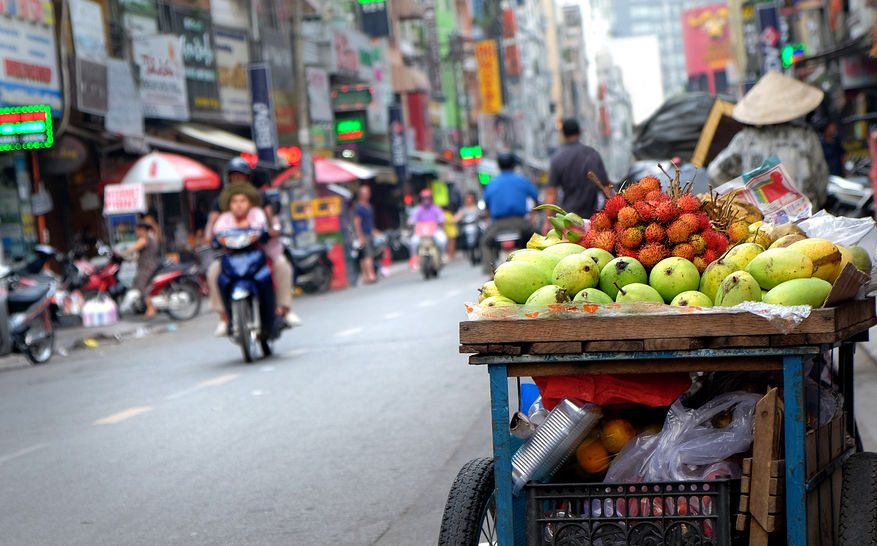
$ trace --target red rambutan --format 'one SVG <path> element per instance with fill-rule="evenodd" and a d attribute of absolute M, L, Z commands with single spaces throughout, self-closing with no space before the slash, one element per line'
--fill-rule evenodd
<path fill-rule="evenodd" d="M 661 184 L 658 178 L 652 175 L 648 175 L 640 180 L 638 184 L 642 186 L 647 192 L 658 191 L 660 192 L 661 188 Z M 648 199 L 648 196 L 645 198 Z"/>
<path fill-rule="evenodd" d="M 591 228 L 587 233 L 582 240 L 581 244 L 587 248 L 593 247 L 593 241 L 598 232 L 598 230 Z"/>
<path fill-rule="evenodd" d="M 706 240 L 702 235 L 695 233 L 690 236 L 688 243 L 693 247 L 695 255 L 702 255 L 706 248 Z"/>
<path fill-rule="evenodd" d="M 679 257 L 683 258 L 690 261 L 695 257 L 694 249 L 692 245 L 688 243 L 681 243 L 674 246 L 672 252 L 672 256 Z"/>
<path fill-rule="evenodd" d="M 702 257 L 703 259 L 706 263 L 708 265 L 713 262 L 717 260 L 717 255 L 713 250 L 709 249 L 704 252 L 704 253 Z"/>
<path fill-rule="evenodd" d="M 721 255 L 727 250 L 728 243 L 728 239 L 722 234 L 712 230 L 703 231 L 702 235 L 706 242 L 707 249 L 713 250 L 716 254 Z"/>
<path fill-rule="evenodd" d="M 655 210 L 655 214 L 658 221 L 665 224 L 669 224 L 679 216 L 680 210 L 676 204 L 668 201 L 659 203 Z"/>
<path fill-rule="evenodd" d="M 620 210 L 618 213 L 617 221 L 619 225 L 626 227 L 632 227 L 639 223 L 640 219 L 639 215 L 634 207 L 628 206 Z"/>
<path fill-rule="evenodd" d="M 600 248 L 608 252 L 613 252 L 616 241 L 616 234 L 612 231 L 602 231 L 597 233 L 592 241 L 591 247 Z"/>
<path fill-rule="evenodd" d="M 698 231 L 699 226 L 699 222 L 697 216 L 692 213 L 684 213 L 679 216 L 678 221 L 684 222 L 689 228 L 690 232 L 694 232 Z"/>
<path fill-rule="evenodd" d="M 693 213 L 698 211 L 700 206 L 700 202 L 697 198 L 690 194 L 685 194 L 676 199 L 676 203 L 680 208 L 684 212 L 689 213 Z"/>
<path fill-rule="evenodd" d="M 669 196 L 659 190 L 654 190 L 649 192 L 646 196 L 646 201 L 656 206 L 658 204 L 662 202 L 669 201 Z"/>
<path fill-rule="evenodd" d="M 625 247 L 631 249 L 636 249 L 642 244 L 643 238 L 643 230 L 633 227 L 625 230 L 620 240 L 621 244 Z"/>
<path fill-rule="evenodd" d="M 591 229 L 595 229 L 599 231 L 610 229 L 612 228 L 612 220 L 607 213 L 603 211 L 599 211 L 594 214 L 590 219 Z"/>
<path fill-rule="evenodd" d="M 630 185 L 623 189 L 622 192 L 623 197 L 627 200 L 629 204 L 644 200 L 648 192 L 641 184 L 637 183 Z"/>
<path fill-rule="evenodd" d="M 647 222 L 650 222 L 654 220 L 654 207 L 650 204 L 644 201 L 639 201 L 633 204 L 635 209 L 642 219 Z"/>
<path fill-rule="evenodd" d="M 618 212 L 623 208 L 627 206 L 628 204 L 624 197 L 620 195 L 614 195 L 606 201 L 603 211 L 613 220 L 617 219 Z"/>
<path fill-rule="evenodd" d="M 661 224 L 655 223 L 650 223 L 646 228 L 644 232 L 645 239 L 649 242 L 661 242 L 664 240 L 666 233 L 664 228 Z"/>
<path fill-rule="evenodd" d="M 698 219 L 698 231 L 706 231 L 712 229 L 712 226 L 708 215 L 702 212 L 694 213 Z"/>
<path fill-rule="evenodd" d="M 707 264 L 702 256 L 695 256 L 692 262 L 695 266 L 700 274 L 703 274 L 708 264 Z"/>
<path fill-rule="evenodd" d="M 647 268 L 651 268 L 669 255 L 667 249 L 664 245 L 656 243 L 650 243 L 643 246 L 639 251 L 637 257 L 641 264 Z"/>
<path fill-rule="evenodd" d="M 637 258 L 637 251 L 625 247 L 618 241 L 615 246 L 614 253 L 615 257 L 628 257 Z"/>
<path fill-rule="evenodd" d="M 666 231 L 667 237 L 670 243 L 682 243 L 687 241 L 690 235 L 691 231 L 686 223 L 678 219 L 669 225 Z"/>

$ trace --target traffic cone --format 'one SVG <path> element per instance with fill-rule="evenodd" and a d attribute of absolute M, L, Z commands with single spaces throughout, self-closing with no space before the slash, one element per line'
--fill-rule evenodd
<path fill-rule="evenodd" d="M 391 252 L 388 246 L 385 246 L 383 250 L 382 260 L 381 265 L 386 268 L 389 268 L 392 264 L 392 259 Z"/>

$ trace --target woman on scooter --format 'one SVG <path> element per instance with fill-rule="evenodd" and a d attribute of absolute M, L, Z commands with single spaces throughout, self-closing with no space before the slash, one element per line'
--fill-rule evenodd
<path fill-rule="evenodd" d="M 218 218 L 213 227 L 213 234 L 237 228 L 268 229 L 268 221 L 265 213 L 261 208 L 262 200 L 258 190 L 247 182 L 235 182 L 228 185 L 220 194 L 220 207 L 224 212 Z M 284 317 L 291 313 L 292 293 L 292 270 L 285 259 L 280 259 L 283 252 L 282 243 L 276 238 L 272 238 L 262 246 L 266 254 L 272 261 L 272 274 L 276 288 L 277 316 Z M 221 321 L 227 325 L 227 316 L 219 294 L 217 270 L 217 279 L 207 275 L 211 299 L 216 298 L 216 301 L 211 304 L 211 308 L 220 309 Z"/>
<path fill-rule="evenodd" d="M 148 320 L 155 316 L 156 310 L 150 298 L 148 289 L 151 278 L 159 266 L 159 251 L 152 225 L 140 221 L 135 228 L 135 232 L 137 239 L 135 243 L 121 254 L 128 255 L 139 252 L 137 263 L 137 272 L 133 284 L 133 288 L 139 291 L 146 307 L 143 320 Z"/>

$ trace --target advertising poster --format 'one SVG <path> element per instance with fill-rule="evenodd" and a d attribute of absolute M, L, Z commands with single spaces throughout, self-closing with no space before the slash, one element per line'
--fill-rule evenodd
<path fill-rule="evenodd" d="M 259 63 L 250 65 L 248 69 L 248 77 L 252 103 L 252 136 L 257 149 L 258 160 L 274 166 L 276 160 L 278 143 L 276 122 L 274 116 L 274 106 L 272 100 L 270 69 L 267 64 Z"/>
<path fill-rule="evenodd" d="M 757 19 L 759 24 L 759 43 L 761 47 L 762 59 L 762 74 L 772 71 L 782 71 L 781 50 L 782 45 L 780 40 L 779 21 L 778 11 L 776 7 L 768 4 L 756 6 Z"/>
<path fill-rule="evenodd" d="M 496 114 L 502 111 L 502 96 L 497 49 L 495 41 L 489 40 L 476 42 L 476 56 L 480 89 L 482 101 L 482 112 L 486 114 Z"/>
<path fill-rule="evenodd" d="M 129 63 L 120 59 L 107 59 L 108 87 L 108 109 L 104 124 L 107 131 L 126 136 L 144 136 L 143 109 L 138 91 L 135 84 Z"/>
<path fill-rule="evenodd" d="M 0 33 L 3 37 L 3 46 L 0 50 L 0 106 L 13 106 L 43 104 L 50 106 L 56 116 L 60 116 L 63 106 L 54 33 L 51 27 L 41 24 L 15 18 L 0 17 Z"/>
<path fill-rule="evenodd" d="M 247 67 L 249 63 L 249 46 L 246 33 L 242 31 L 217 28 L 214 33 L 219 84 L 219 94 L 222 117 L 225 121 L 242 124 L 249 124 L 251 120 L 251 104 L 247 81 Z"/>
<path fill-rule="evenodd" d="M 308 93 L 310 108 L 310 117 L 312 121 L 332 121 L 332 108 L 330 96 L 329 75 L 325 69 L 316 67 L 306 67 L 306 73 L 308 84 Z"/>
<path fill-rule="evenodd" d="M 104 116 L 107 111 L 107 69 L 106 65 L 107 53 L 101 5 L 90 0 L 70 0 L 70 15 L 76 61 L 76 91 L 77 107 L 81 111 Z"/>
<path fill-rule="evenodd" d="M 184 64 L 190 115 L 193 119 L 214 120 L 220 117 L 220 104 L 216 65 L 216 57 L 208 15 L 181 8 L 173 8 L 171 12 L 172 32 L 181 36 L 182 42 L 182 55 Z"/>
<path fill-rule="evenodd" d="M 395 105 L 388 108 L 388 116 L 390 121 L 389 132 L 390 136 L 391 158 L 391 162 L 397 176 L 397 180 L 401 183 L 407 179 L 407 149 L 404 122 L 403 114 L 401 106 Z"/>
<path fill-rule="evenodd" d="M 137 36 L 132 39 L 133 60 L 139 68 L 140 95 L 145 117 L 185 121 L 189 119 L 185 71 L 182 54 L 182 41 L 180 37 L 172 35 L 154 35 L 150 36 Z"/>
<path fill-rule="evenodd" d="M 706 76 L 708 84 L 708 91 L 713 94 L 725 91 L 716 87 L 716 73 L 724 72 L 732 57 L 731 41 L 728 20 L 728 7 L 722 3 L 685 11 L 682 15 L 683 41 L 686 62 L 687 74 L 689 79 Z"/>

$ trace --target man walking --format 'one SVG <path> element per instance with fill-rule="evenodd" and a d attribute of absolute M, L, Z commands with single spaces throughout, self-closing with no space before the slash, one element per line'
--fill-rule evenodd
<path fill-rule="evenodd" d="M 354 208 L 354 226 L 357 239 L 360 249 L 360 262 L 362 279 L 365 284 L 370 284 L 377 281 L 373 260 L 374 249 L 372 241 L 372 235 L 374 220 L 374 216 L 372 207 L 370 203 L 371 191 L 369 185 L 362 185 L 359 189 L 358 202 Z"/>
<path fill-rule="evenodd" d="M 482 253 L 485 273 L 489 274 L 493 272 L 493 265 L 497 258 L 495 240 L 496 235 L 503 231 L 519 231 L 521 239 L 528 239 L 534 231 L 533 227 L 525 217 L 529 210 L 528 198 L 538 202 L 538 192 L 529 179 L 514 172 L 517 160 L 513 154 L 505 153 L 499 156 L 497 160 L 501 173 L 487 185 L 484 195 L 484 199 L 491 218 L 491 226 L 486 230 L 482 243 Z"/>
<path fill-rule="evenodd" d="M 548 186 L 545 198 L 545 204 L 557 204 L 558 187 L 563 191 L 559 206 L 569 212 L 573 212 L 586 219 L 593 215 L 599 208 L 600 188 L 589 178 L 588 173 L 592 171 L 602 184 L 608 185 L 608 177 L 602 159 L 596 150 L 580 142 L 581 132 L 579 124 L 575 119 L 565 119 L 562 124 L 563 144 L 551 159 Z M 551 229 L 546 219 L 545 230 Z"/>

